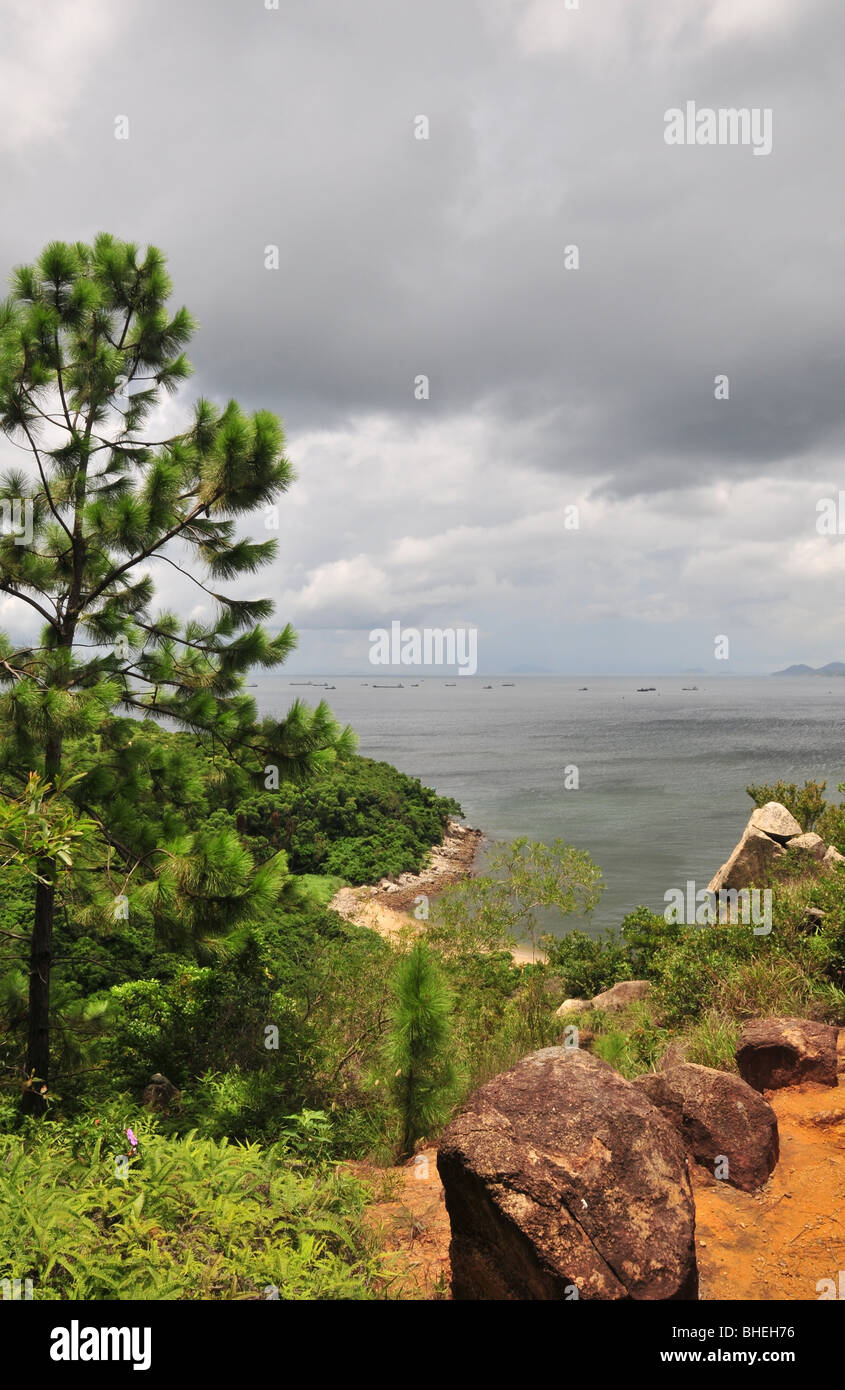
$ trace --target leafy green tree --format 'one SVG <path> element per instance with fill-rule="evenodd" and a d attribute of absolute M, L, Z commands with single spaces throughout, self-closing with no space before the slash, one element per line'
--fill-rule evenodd
<path fill-rule="evenodd" d="M 389 1042 L 390 1059 L 395 1071 L 392 1081 L 393 1094 L 399 1109 L 402 1129 L 400 1156 L 410 1156 L 418 1140 L 432 1134 L 446 1120 L 456 1092 L 457 1076 L 451 1057 L 451 994 L 435 959 L 424 939 L 419 937 L 398 967 L 395 984 L 395 1000 Z"/>
<path fill-rule="evenodd" d="M 170 720 L 210 744 L 226 765 L 239 764 L 257 778 L 268 765 L 279 775 L 303 775 L 331 750 L 348 750 L 350 735 L 339 731 L 325 704 L 311 712 L 295 704 L 286 720 L 257 722 L 255 704 L 243 691 L 245 672 L 281 664 L 296 642 L 289 625 L 273 636 L 261 624 L 273 613 L 270 599 L 222 593 L 218 582 L 249 579 L 276 554 L 275 540 L 256 541 L 236 535 L 237 520 L 264 508 L 266 525 L 293 476 L 279 419 L 265 409 L 248 415 L 232 400 L 222 410 L 199 398 L 184 429 L 166 438 L 149 437 L 153 411 L 191 372 L 184 350 L 195 326 L 185 307 L 169 312 L 170 283 L 162 253 L 102 234 L 92 244 L 52 242 L 34 264 L 15 269 L 10 297 L 0 308 L 0 428 L 30 459 L 30 471 L 8 470 L 0 479 L 0 508 L 6 525 L 0 540 L 0 591 L 15 598 L 42 624 L 38 637 L 21 646 L 0 635 L 2 767 L 23 785 L 32 770 L 54 785 L 74 751 L 96 744 L 72 793 L 77 807 L 107 806 L 124 795 L 125 779 L 148 788 L 156 780 L 140 765 L 130 720 L 113 718 L 114 712 Z M 274 886 L 272 867 L 251 876 L 234 831 L 202 842 L 183 838 L 158 858 L 165 869 L 155 890 L 158 911 L 171 916 L 201 898 L 229 924 L 255 910 L 253 889 L 264 902 Z M 55 857 L 46 851 L 38 867 L 31 941 L 27 1074 L 46 1082 L 49 1067 L 50 979 L 56 894 Z M 198 588 L 211 615 L 185 621 L 155 604 L 152 564 L 170 566 Z M 110 866 L 120 864 L 123 878 L 155 866 L 142 833 L 127 842 L 109 831 L 110 810 L 98 823 Z M 36 1107 L 32 1089 L 24 1103 Z"/>
<path fill-rule="evenodd" d="M 505 949 L 528 939 L 536 949 L 539 912 L 554 912 L 561 915 L 588 914 L 596 907 L 603 889 L 600 870 L 587 853 L 556 839 L 550 846 L 522 837 L 496 847 L 489 858 L 484 875 L 462 881 L 445 892 L 438 901 L 430 933 L 447 955 L 469 955 Z"/>
<path fill-rule="evenodd" d="M 56 859 L 69 868 L 73 865 L 72 854 L 78 844 L 97 830 L 92 819 L 78 816 L 62 797 L 51 797 L 52 788 L 33 771 L 19 796 L 8 796 L 0 792 L 0 869 L 19 868 L 37 880 L 39 864 L 46 858 Z M 65 787 L 59 786 L 55 790 L 62 793 Z"/>

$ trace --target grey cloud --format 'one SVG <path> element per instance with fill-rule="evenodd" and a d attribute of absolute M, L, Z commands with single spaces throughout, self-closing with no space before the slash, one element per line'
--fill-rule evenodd
<path fill-rule="evenodd" d="M 379 594 L 417 616 L 476 603 L 503 654 L 541 638 L 563 583 L 584 612 L 615 611 L 656 655 L 677 601 L 693 624 L 706 565 L 684 565 L 684 554 L 721 556 L 718 524 L 695 540 L 687 525 L 691 507 L 718 519 L 717 488 L 837 477 L 845 430 L 841 312 L 843 190 L 838 170 L 843 98 L 837 57 L 845 40 L 845 14 L 835 0 L 790 5 L 729 0 L 610 0 L 562 18 L 560 5 L 540 0 L 455 5 L 452 0 L 283 0 L 279 12 L 241 3 L 88 0 L 82 9 L 87 47 L 62 30 L 51 47 L 31 43 L 22 8 L 13 5 L 3 74 L 51 93 L 42 113 L 29 107 L 0 146 L 11 215 L 0 228 L 0 264 L 27 259 L 51 236 L 88 237 L 102 226 L 167 250 L 177 294 L 200 318 L 192 390 L 281 410 L 302 480 L 284 508 L 281 557 L 272 581 L 298 623 L 342 627 L 378 615 Z M 804 525 L 794 507 L 751 518 L 735 544 L 744 588 L 707 595 L 715 610 L 744 611 L 769 652 L 773 611 L 799 636 L 807 629 L 788 597 L 795 580 L 784 558 Z M 774 152 L 766 159 L 740 148 L 671 149 L 663 143 L 663 111 L 689 99 L 713 106 L 765 105 L 774 109 Z M 574 498 L 593 500 L 601 520 L 579 551 L 533 522 Z M 766 623 L 760 615 L 747 534 L 759 527 L 774 546 Z M 362 556 L 383 579 L 370 594 L 365 573 L 353 570 L 361 592 L 335 598 L 325 576 Z M 641 496 L 652 500 L 634 534 L 620 539 L 612 522 Z M 577 640 L 585 663 L 609 636 L 597 623 Z M 730 402 L 712 398 L 717 373 L 731 377 Z M 131 140 L 113 140 L 116 114 L 130 116 Z M 430 117 L 431 140 L 413 140 L 415 115 Z M 414 401 L 413 379 L 428 374 L 432 399 Z M 637 568 L 632 604 L 612 592 Z M 391 546 L 405 535 L 420 542 L 411 561 Z M 580 246 L 581 269 L 564 269 L 563 248 Z M 279 244 L 280 270 L 264 269 L 265 245 Z M 815 546 L 812 490 L 806 496 L 808 545 Z"/>

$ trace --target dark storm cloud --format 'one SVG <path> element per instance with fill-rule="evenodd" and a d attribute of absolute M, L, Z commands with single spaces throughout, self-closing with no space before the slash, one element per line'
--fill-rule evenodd
<path fill-rule="evenodd" d="M 286 3 L 270 12 L 259 3 L 148 3 L 125 6 L 115 34 L 66 114 L 63 136 L 31 149 L 2 247 L 17 259 L 52 234 L 88 234 L 101 225 L 161 243 L 169 253 L 179 292 L 202 319 L 194 354 L 203 387 L 279 405 L 295 429 L 329 426 L 364 410 L 414 413 L 413 377 L 431 376 L 430 415 L 486 408 L 507 418 L 550 417 L 532 444 L 531 462 L 550 469 L 593 470 L 621 488 L 663 486 L 707 470 L 734 472 L 787 460 L 823 440 L 841 438 L 843 346 L 835 289 L 842 279 L 841 186 L 833 156 L 843 101 L 833 55 L 845 34 L 845 15 L 837 4 L 802 7 L 786 29 L 690 50 L 677 39 L 657 52 L 632 28 L 629 66 L 596 70 L 575 41 L 562 51 L 520 53 L 511 27 L 486 23 L 484 6 L 448 3 Z M 663 144 L 663 111 L 692 97 L 710 105 L 769 105 L 774 111 L 774 152 L 757 160 L 748 149 L 672 149 Z M 724 408 L 713 401 L 713 377 L 730 375 L 733 400 Z M 581 26 L 589 58 L 593 4 L 566 19 Z M 573 241 L 581 248 L 581 271 L 564 270 L 563 248 Z M 421 112 L 431 121 L 431 140 L 414 141 L 411 120 Z M 130 116 L 131 140 L 113 140 L 116 113 Z M 280 271 L 264 269 L 264 246 L 280 246 Z"/>
<path fill-rule="evenodd" d="M 788 5 L 781 0 L 583 1 L 577 13 L 552 0 L 355 0 L 282 0 L 278 12 L 252 3 L 83 0 L 31 41 L 27 5 L 11 0 L 1 69 L 9 114 L 0 146 L 10 211 L 0 228 L 0 263 L 29 258 L 50 236 L 89 237 L 101 227 L 166 250 L 178 295 L 199 317 L 193 389 L 282 411 L 307 494 L 322 510 L 312 535 L 287 535 L 277 578 L 301 620 L 347 625 L 350 600 L 319 605 L 343 583 L 331 564 L 354 564 L 371 613 L 385 589 L 417 611 L 446 592 L 421 552 L 415 580 L 390 548 L 394 535 L 424 539 L 454 591 L 505 607 L 533 590 L 536 538 L 507 522 L 547 514 L 573 495 L 596 500 L 605 547 L 612 530 L 606 507 L 643 494 L 678 496 L 671 521 L 651 510 L 655 526 L 679 528 L 641 609 L 651 617 L 679 582 L 676 565 L 696 488 L 698 515 L 724 519 L 730 503 L 705 489 L 775 478 L 833 477 L 845 430 L 840 159 L 844 97 L 836 58 L 845 41 L 845 13 L 835 0 Z M 749 148 L 669 148 L 663 139 L 665 109 L 697 105 L 772 108 L 773 154 L 757 158 Z M 597 604 L 614 603 L 614 559 L 597 543 L 587 564 Z M 795 507 L 767 510 L 773 544 L 795 530 Z M 617 551 L 651 545 L 646 521 L 620 529 Z M 730 376 L 730 401 L 714 401 L 714 377 Z M 431 400 L 413 399 L 417 374 L 430 376 Z M 130 117 L 130 140 L 114 140 L 116 115 Z M 414 140 L 413 118 L 429 117 L 430 140 Z M 279 271 L 264 269 L 265 246 L 279 245 Z M 580 270 L 565 269 L 564 248 L 579 245 Z M 812 494 L 802 502 L 812 538 Z M 454 523 L 475 523 L 471 541 Z"/>

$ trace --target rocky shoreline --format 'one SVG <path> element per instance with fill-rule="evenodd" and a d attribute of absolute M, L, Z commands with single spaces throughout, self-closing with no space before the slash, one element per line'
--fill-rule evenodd
<path fill-rule="evenodd" d="M 418 874 L 404 873 L 394 878 L 384 877 L 377 884 L 342 888 L 332 898 L 328 907 L 347 920 L 378 930 L 381 934 L 392 937 L 408 925 L 407 914 L 415 906 L 418 896 L 434 897 L 452 884 L 471 875 L 475 859 L 484 837 L 482 831 L 450 820 L 442 844 L 432 846 L 428 864 Z"/>

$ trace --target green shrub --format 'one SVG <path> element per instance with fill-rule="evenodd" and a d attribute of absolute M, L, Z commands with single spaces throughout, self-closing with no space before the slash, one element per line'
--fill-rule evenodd
<path fill-rule="evenodd" d="M 665 1027 L 683 1027 L 688 1021 L 698 1018 L 713 1004 L 715 994 L 726 976 L 738 963 L 752 959 L 757 940 L 748 926 L 692 927 L 686 926 L 678 938 L 656 954 L 652 965 L 658 978 L 652 992 L 651 1001 L 656 1015 Z"/>
<path fill-rule="evenodd" d="M 542 942 L 550 970 L 561 979 L 565 991 L 570 997 L 591 998 L 621 980 L 632 978 L 626 946 L 610 931 L 593 938 L 577 928 L 560 937 L 544 936 Z"/>
<path fill-rule="evenodd" d="M 590 1011 L 577 1020 L 578 1026 L 597 1033 L 592 1046 L 595 1054 L 611 1064 L 627 1079 L 656 1068 L 671 1038 L 669 1031 L 659 1025 L 652 1016 L 649 1003 L 639 1002 L 630 1006 L 622 1015 L 609 1015 L 600 1011 Z"/>
<path fill-rule="evenodd" d="M 785 806 L 802 827 L 802 831 L 808 832 L 813 830 L 818 819 L 825 810 L 826 804 L 824 797 L 826 782 L 806 781 L 802 787 L 780 780 L 773 784 L 749 785 L 745 790 L 759 808 L 769 802 L 777 802 Z"/>
<path fill-rule="evenodd" d="M 832 845 L 841 853 L 845 844 L 845 805 L 828 805 L 815 824 L 814 829 L 828 845 Z"/>
<path fill-rule="evenodd" d="M 620 930 L 627 949 L 627 960 L 630 971 L 630 978 L 643 979 L 656 979 L 655 957 L 668 946 L 679 940 L 684 930 L 683 924 L 667 921 L 663 914 L 656 914 L 646 907 L 640 906 L 624 917 Z"/>
<path fill-rule="evenodd" d="M 735 1051 L 742 1028 L 741 1022 L 732 1018 L 727 1018 L 714 1011 L 708 1011 L 703 1017 L 695 1022 L 683 1035 L 683 1049 L 686 1060 L 692 1063 L 728 1072 L 737 1072 Z"/>

